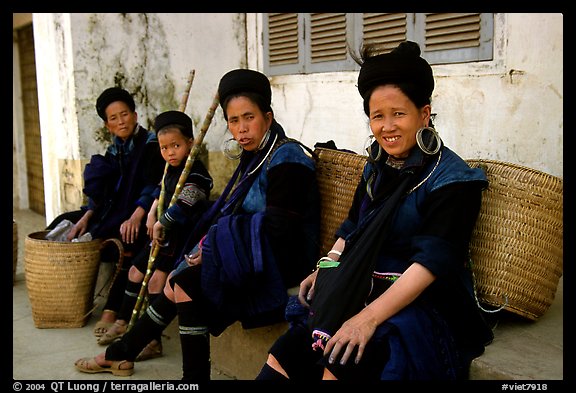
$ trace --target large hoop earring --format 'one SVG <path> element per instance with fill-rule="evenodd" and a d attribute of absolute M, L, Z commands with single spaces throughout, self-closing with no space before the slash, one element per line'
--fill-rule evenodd
<path fill-rule="evenodd" d="M 373 135 L 369 135 L 367 141 L 367 145 L 365 149 L 368 154 L 368 157 L 373 161 L 379 161 L 382 155 L 382 147 L 375 140 L 375 136 Z M 373 157 L 372 145 L 376 142 L 377 146 L 378 146 L 378 150 L 376 154 L 376 157 Z"/>
<path fill-rule="evenodd" d="M 233 138 L 229 138 L 231 139 L 225 140 L 222 144 L 222 148 L 223 152 L 226 157 L 227 158 L 231 160 L 235 160 L 239 159 L 242 154 L 243 150 L 242 146 Z"/>
<path fill-rule="evenodd" d="M 425 154 L 432 155 L 436 154 L 442 146 L 442 141 L 437 131 L 432 127 L 421 127 L 416 133 L 416 141 L 419 147 Z M 425 143 L 423 137 L 423 133 L 425 130 L 430 132 L 433 138 L 427 138 L 429 143 Z"/>

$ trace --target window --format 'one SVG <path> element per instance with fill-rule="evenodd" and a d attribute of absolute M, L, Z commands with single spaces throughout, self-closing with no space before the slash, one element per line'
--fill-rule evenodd
<path fill-rule="evenodd" d="M 320 72 L 357 70 L 358 66 L 349 55 L 348 46 L 356 52 L 362 42 L 376 44 L 385 52 L 389 51 L 405 40 L 411 40 L 419 43 L 424 57 L 432 64 L 443 64 L 492 60 L 493 46 L 493 13 L 473 13 L 469 14 L 457 13 L 413 13 L 409 14 L 399 13 L 388 14 L 378 13 L 272 13 L 264 15 L 264 43 L 265 71 L 268 75 L 301 74 Z"/>

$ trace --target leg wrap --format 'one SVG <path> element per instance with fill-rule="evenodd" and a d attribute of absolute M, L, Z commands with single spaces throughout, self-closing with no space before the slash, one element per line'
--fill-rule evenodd
<path fill-rule="evenodd" d="M 132 317 L 134 307 L 135 307 L 140 289 L 142 284 L 134 282 L 128 280 L 125 290 L 122 305 L 118 314 L 118 319 L 126 321 L 130 321 Z"/>
<path fill-rule="evenodd" d="M 131 262 L 127 260 L 126 256 L 122 267 L 119 271 L 111 285 L 106 303 L 104 306 L 104 309 L 112 310 L 117 312 L 120 310 L 124 295 L 124 293 L 128 280 L 128 270 L 129 270 L 126 266 L 130 266 Z"/>
<path fill-rule="evenodd" d="M 176 305 L 164 296 L 160 294 L 156 301 L 148 307 L 143 315 L 138 319 L 134 325 L 120 340 L 113 343 L 106 349 L 106 360 L 124 360 L 133 361 L 144 347 L 155 338 L 160 336 L 162 332 L 176 316 Z"/>
<path fill-rule="evenodd" d="M 210 338 L 207 325 L 204 319 L 204 313 L 200 311 L 193 301 L 178 303 L 179 325 L 180 338 L 183 362 L 182 366 L 183 372 L 183 376 L 182 380 L 201 381 L 210 380 L 211 369 L 210 354 Z"/>
<path fill-rule="evenodd" d="M 148 294 L 149 304 L 153 305 L 161 295 L 161 294 Z M 159 343 L 161 340 L 162 332 L 161 332 L 153 339 L 156 339 Z M 178 309 L 172 306 L 168 306 L 172 309 L 175 310 L 177 310 Z M 162 296 L 165 300 L 166 299 L 164 295 L 162 292 Z M 171 302 L 169 303 L 173 305 L 173 303 Z M 171 318 L 174 319 L 174 317 Z"/>

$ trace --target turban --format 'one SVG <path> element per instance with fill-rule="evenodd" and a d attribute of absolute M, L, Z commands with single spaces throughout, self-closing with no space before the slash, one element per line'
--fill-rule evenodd
<path fill-rule="evenodd" d="M 238 93 L 247 92 L 253 92 L 262 96 L 269 108 L 271 101 L 271 89 L 269 80 L 265 75 L 259 72 L 247 69 L 236 69 L 225 74 L 221 79 L 218 88 L 218 92 L 220 104 L 223 105 L 228 96 Z"/>
<path fill-rule="evenodd" d="M 96 109 L 99 116 L 106 122 L 106 115 L 105 111 L 108 106 L 109 105 L 114 102 L 119 101 L 125 102 L 127 104 L 131 111 L 135 111 L 135 103 L 133 98 L 129 92 L 121 88 L 117 87 L 112 87 L 103 91 L 97 100 L 96 105 Z"/>
<path fill-rule="evenodd" d="M 431 67 L 426 60 L 420 57 L 420 49 L 417 43 L 409 41 L 405 41 L 392 51 L 388 53 L 382 54 L 365 59 L 361 67 L 358 78 L 358 90 L 361 96 L 366 99 L 365 94 L 371 89 L 377 86 L 387 84 L 403 84 L 405 83 L 413 85 L 416 89 L 417 94 L 429 99 L 434 88 L 434 81 Z"/>
<path fill-rule="evenodd" d="M 155 120 L 154 127 L 156 133 L 166 126 L 178 125 L 182 127 L 181 130 L 184 136 L 191 138 L 193 137 L 193 130 L 192 121 L 190 117 L 184 113 L 180 111 L 167 111 L 158 115 Z"/>

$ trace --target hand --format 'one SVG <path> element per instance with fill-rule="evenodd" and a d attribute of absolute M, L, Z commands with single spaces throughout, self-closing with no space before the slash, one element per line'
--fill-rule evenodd
<path fill-rule="evenodd" d="M 88 210 L 81 219 L 77 221 L 77 222 L 70 230 L 67 235 L 67 240 L 70 241 L 74 239 L 75 238 L 82 236 L 87 231 L 88 225 L 90 218 L 92 215 L 92 211 Z"/>
<path fill-rule="evenodd" d="M 156 222 L 157 222 L 156 215 L 151 212 L 147 215 L 146 226 L 147 230 L 147 234 L 152 241 L 153 237 L 153 233 L 154 235 L 153 229 Z"/>
<path fill-rule="evenodd" d="M 164 226 L 159 222 L 161 221 L 157 221 L 153 226 L 152 232 L 152 236 L 153 242 L 156 246 L 162 247 L 163 244 L 165 239 L 164 234 Z"/>
<path fill-rule="evenodd" d="M 122 241 L 127 244 L 131 244 L 134 243 L 138 236 L 139 229 L 140 223 L 132 219 L 128 219 L 121 224 L 120 229 L 120 233 Z"/>
<path fill-rule="evenodd" d="M 184 258 L 185 258 L 185 260 L 189 266 L 193 266 L 200 265 L 202 262 L 202 249 L 200 248 L 199 250 L 190 254 L 186 254 Z"/>
<path fill-rule="evenodd" d="M 314 286 L 318 270 L 316 270 L 303 280 L 300 285 L 299 290 L 298 298 L 301 304 L 307 307 L 311 307 L 308 302 L 312 300 L 314 292 Z"/>
<path fill-rule="evenodd" d="M 345 322 L 331 339 L 327 343 L 324 352 L 324 356 L 329 355 L 328 361 L 331 364 L 336 362 L 343 349 L 344 351 L 339 361 L 341 365 L 346 364 L 357 347 L 357 352 L 354 361 L 357 365 L 360 361 L 366 346 L 368 342 L 373 335 L 377 325 L 367 314 L 362 311 Z"/>

